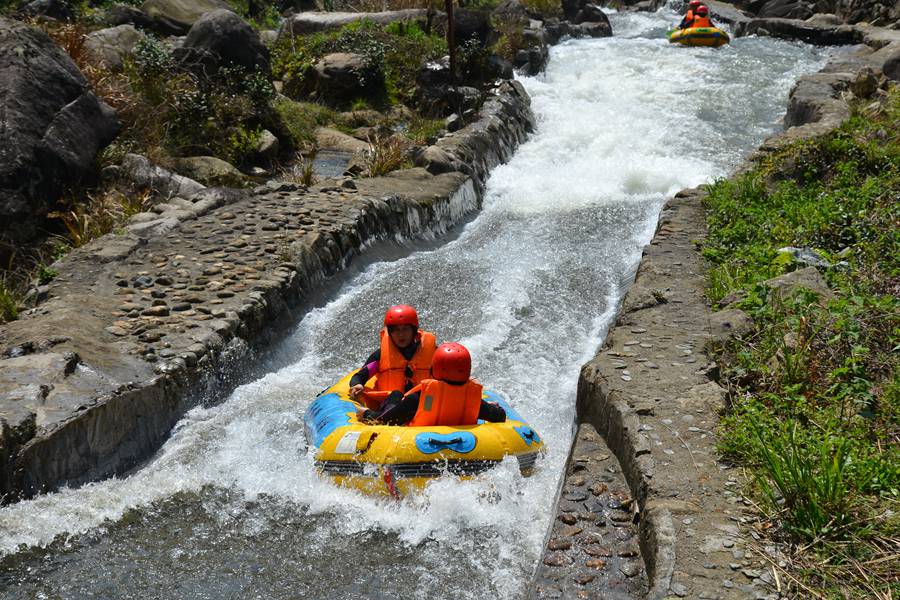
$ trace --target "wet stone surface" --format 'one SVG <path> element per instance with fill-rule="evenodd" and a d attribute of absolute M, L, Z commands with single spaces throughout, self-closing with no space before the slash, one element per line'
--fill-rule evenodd
<path fill-rule="evenodd" d="M 647 583 L 638 543 L 638 528 L 635 522 L 634 504 L 619 465 L 601 437 L 591 425 L 583 424 L 579 428 L 545 554 L 538 569 L 532 598 L 587 598 L 620 599 L 641 597 L 646 593 Z"/>

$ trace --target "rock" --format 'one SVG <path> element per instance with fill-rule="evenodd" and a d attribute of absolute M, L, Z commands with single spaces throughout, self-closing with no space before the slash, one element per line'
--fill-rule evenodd
<path fill-rule="evenodd" d="M 269 163 L 277 159 L 279 154 L 279 140 L 274 134 L 267 130 L 263 130 L 255 147 L 255 151 L 257 159 L 265 163 Z"/>
<path fill-rule="evenodd" d="M 365 97 L 382 87 L 383 83 L 380 73 L 375 69 L 366 56 L 353 53 L 332 53 L 321 58 L 315 65 L 312 73 L 311 94 L 318 99 L 333 104 L 342 104 L 359 97 Z"/>
<path fill-rule="evenodd" d="M 595 575 L 591 574 L 581 574 L 574 577 L 574 581 L 580 585 L 585 585 L 589 583 L 595 579 Z"/>
<path fill-rule="evenodd" d="M 758 18 L 736 24 L 735 36 L 743 36 L 756 34 L 785 39 L 805 41 L 805 42 L 820 45 L 837 45 L 854 44 L 862 41 L 860 32 L 855 28 L 845 25 L 836 27 L 819 25 L 813 22 L 804 20 L 770 17 L 766 18 Z"/>
<path fill-rule="evenodd" d="M 123 71 L 125 60 L 133 56 L 136 45 L 147 36 L 140 32 L 133 25 L 124 24 L 114 27 L 96 31 L 86 36 L 84 44 L 85 50 L 92 59 L 115 72 Z"/>
<path fill-rule="evenodd" d="M 841 93 L 849 87 L 851 76 L 847 73 L 829 73 L 822 72 L 801 77 L 794 86 L 790 94 L 787 112 L 784 118 L 785 129 L 797 126 L 813 123 L 821 123 L 827 125 L 838 126 L 849 117 L 850 113 L 847 103 L 841 99 Z"/>
<path fill-rule="evenodd" d="M 268 75 L 270 73 L 269 52 L 253 29 L 240 17 L 229 9 L 217 9 L 202 15 L 191 27 L 181 47 L 175 51 L 176 60 L 191 69 L 209 76 L 214 75 L 220 67 L 228 65 L 242 67 L 248 72 L 260 71 Z"/>
<path fill-rule="evenodd" d="M 366 142 L 362 141 L 335 129 L 324 127 L 318 127 L 315 131 L 316 145 L 321 150 L 325 150 L 354 153 L 367 151 L 369 146 Z"/>
<path fill-rule="evenodd" d="M 513 79 L 514 75 L 514 68 L 511 62 L 495 54 L 488 57 L 487 64 L 490 75 L 495 78 L 506 79 Z"/>
<path fill-rule="evenodd" d="M 842 25 L 843 23 L 842 19 L 835 14 L 823 13 L 817 13 L 807 19 L 806 22 L 812 25 L 822 27 L 836 27 Z"/>
<path fill-rule="evenodd" d="M 589 23 L 603 23 L 609 28 L 611 36 L 611 25 L 607 15 L 599 6 L 592 4 L 584 4 L 582 8 L 576 16 L 573 22 L 576 24 Z"/>
<path fill-rule="evenodd" d="M 220 9 L 230 10 L 230 6 L 223 0 L 146 0 L 141 7 L 141 11 L 151 18 L 155 29 L 163 34 L 178 35 L 185 35 L 194 23 L 207 13 Z"/>
<path fill-rule="evenodd" d="M 445 127 L 448 132 L 453 132 L 457 131 L 462 128 L 464 124 L 462 118 L 458 114 L 454 113 L 445 119 Z"/>
<path fill-rule="evenodd" d="M 766 286 L 773 290 L 775 296 L 780 298 L 785 299 L 793 295 L 800 289 L 807 289 L 817 294 L 823 299 L 830 299 L 834 296 L 827 284 L 815 267 L 808 267 L 803 269 L 782 275 L 763 282 Z"/>
<path fill-rule="evenodd" d="M 758 13 L 758 17 L 769 17 L 795 19 L 807 19 L 813 15 L 813 3 L 803 0 L 769 0 L 763 4 Z"/>
<path fill-rule="evenodd" d="M 859 70 L 856 74 L 855 79 L 851 82 L 850 87 L 853 94 L 859 98 L 871 98 L 879 88 L 880 84 L 879 79 L 871 67 L 867 66 Z"/>
<path fill-rule="evenodd" d="M 103 19 L 105 23 L 113 27 L 128 24 L 143 28 L 151 28 L 154 23 L 153 19 L 139 9 L 133 6 L 122 4 L 115 4 L 107 9 L 104 15 Z"/>
<path fill-rule="evenodd" d="M 195 181 L 211 186 L 242 187 L 246 181 L 242 173 L 229 163 L 216 157 L 208 156 L 198 156 L 178 159 L 175 160 L 175 168 L 181 173 Z"/>
<path fill-rule="evenodd" d="M 546 555 L 543 560 L 543 563 L 548 566 L 564 566 L 570 563 L 568 558 L 563 554 L 559 552 L 553 552 Z"/>
<path fill-rule="evenodd" d="M 148 189 L 165 198 L 176 196 L 189 197 L 206 187 L 194 180 L 169 171 L 151 163 L 148 159 L 140 155 L 132 154 L 127 154 L 121 163 L 121 172 L 122 178 L 134 186 L 141 189 Z"/>
<path fill-rule="evenodd" d="M 600 558 L 592 558 L 585 561 L 585 566 L 596 569 L 600 569 L 606 566 L 606 561 Z"/>
<path fill-rule="evenodd" d="M 564 18 L 569 21 L 574 21 L 578 14 L 582 11 L 583 7 L 587 4 L 587 0 L 562 0 L 561 4 Z"/>
<path fill-rule="evenodd" d="M 72 8 L 66 0 L 34 0 L 24 4 L 20 11 L 22 15 L 29 16 L 40 16 L 65 21 L 72 19 L 74 15 Z"/>
<path fill-rule="evenodd" d="M 493 29 L 491 22 L 491 12 L 484 10 L 472 10 L 464 8 L 457 8 L 453 10 L 454 20 L 454 28 L 456 43 L 461 44 L 470 40 L 477 40 L 482 47 L 487 46 Z M 440 31 L 446 33 L 446 15 L 442 12 L 434 20 Z"/>
<path fill-rule="evenodd" d="M 900 48 L 897 48 L 892 54 L 884 63 L 882 69 L 885 76 L 892 81 L 900 81 Z"/>
<path fill-rule="evenodd" d="M 408 9 L 395 11 L 373 12 L 305 12 L 292 15 L 283 22 L 279 31 L 279 38 L 308 34 L 331 29 L 338 29 L 346 25 L 364 19 L 380 25 L 385 25 L 397 21 L 420 21 L 424 23 L 427 17 L 427 9 Z"/>
<path fill-rule="evenodd" d="M 568 550 L 572 544 L 571 540 L 567 539 L 561 539 L 557 538 L 555 539 L 551 539 L 548 543 L 548 549 L 553 550 Z"/>
<path fill-rule="evenodd" d="M 744 311 L 737 309 L 728 309 L 711 314 L 710 325 L 711 342 L 716 345 L 721 346 L 733 338 L 739 338 L 753 331 L 754 325 L 752 318 Z"/>
<path fill-rule="evenodd" d="M 119 123 L 114 111 L 94 95 L 87 81 L 66 53 L 43 32 L 15 21 L 0 18 L 0 104 L 4 139 L 0 145 L 0 242 L 22 243 L 32 238 L 51 205 L 71 182 L 93 178 L 96 154 L 113 139 L 119 130 Z"/>
<path fill-rule="evenodd" d="M 578 25 L 575 29 L 580 35 L 582 37 L 599 38 L 612 36 L 612 30 L 609 24 L 605 23 L 589 22 L 591 23 L 585 23 Z"/>
<path fill-rule="evenodd" d="M 428 172 L 436 175 L 441 173 L 445 173 L 455 171 L 454 162 L 453 158 L 441 147 L 432 145 L 426 148 L 416 159 L 416 165 L 425 167 Z"/>

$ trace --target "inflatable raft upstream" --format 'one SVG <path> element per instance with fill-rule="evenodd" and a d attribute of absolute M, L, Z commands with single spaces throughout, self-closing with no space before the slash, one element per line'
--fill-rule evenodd
<path fill-rule="evenodd" d="M 694 28 L 676 29 L 668 32 L 667 36 L 670 43 L 677 43 L 688 46 L 703 46 L 716 47 L 721 46 L 730 42 L 730 38 L 726 32 L 714 27 L 698 27 Z"/>
<path fill-rule="evenodd" d="M 500 463 L 506 455 L 516 457 L 522 475 L 529 476 L 544 445 L 540 437 L 502 397 L 488 390 L 483 393 L 484 400 L 499 403 L 506 412 L 506 421 L 502 423 L 480 422 L 476 425 L 415 427 L 361 423 L 355 413 L 362 405 L 350 400 L 348 390 L 352 372 L 317 397 L 304 415 L 306 437 L 309 445 L 316 448 L 315 462 L 319 472 L 333 479 L 338 484 L 368 493 L 398 497 L 423 489 L 429 481 L 446 474 L 469 478 L 484 472 Z"/>

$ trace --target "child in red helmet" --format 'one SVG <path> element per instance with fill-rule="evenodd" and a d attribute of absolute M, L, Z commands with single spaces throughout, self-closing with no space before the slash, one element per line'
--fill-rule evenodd
<path fill-rule="evenodd" d="M 429 375 L 432 359 L 436 346 L 436 339 L 434 334 L 419 329 L 418 315 L 413 307 L 406 305 L 398 305 L 390 307 L 385 315 L 383 328 L 380 335 L 380 347 L 368 357 L 364 365 L 351 379 L 349 394 L 354 401 L 363 390 L 366 382 L 375 375 L 375 390 L 394 392 L 385 403 L 399 401 L 405 393 Z"/>
<path fill-rule="evenodd" d="M 702 4 L 696 8 L 696 15 L 691 25 L 694 28 L 701 28 L 699 27 L 709 28 L 714 27 L 709 16 L 709 8 Z"/>
<path fill-rule="evenodd" d="M 471 356 L 465 347 L 457 343 L 444 343 L 436 349 L 431 367 L 432 378 L 425 379 L 406 394 L 399 403 L 387 404 L 379 411 L 360 409 L 357 414 L 361 421 L 395 425 L 407 424 L 411 426 L 448 426 L 475 425 L 480 420 L 492 422 L 503 422 L 507 418 L 504 409 L 497 404 L 482 400 L 482 386 L 470 378 Z"/>
<path fill-rule="evenodd" d="M 689 28 L 693 26 L 692 24 L 696 16 L 696 10 L 701 4 L 701 0 L 690 0 L 687 11 L 681 22 L 676 29 L 684 29 Z"/>

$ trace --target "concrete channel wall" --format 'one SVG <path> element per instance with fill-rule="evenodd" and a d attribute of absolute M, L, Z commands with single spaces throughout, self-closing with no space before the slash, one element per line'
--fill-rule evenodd
<path fill-rule="evenodd" d="M 476 121 L 436 142 L 435 163 L 378 178 L 334 181 L 308 189 L 293 183 L 274 183 L 249 191 L 208 188 L 188 198 L 174 198 L 130 223 L 123 232 L 108 235 L 74 251 L 54 268 L 60 271 L 37 306 L 0 329 L 0 495 L 5 503 L 68 485 L 76 485 L 126 471 L 155 451 L 187 410 L 199 403 L 221 398 L 240 382 L 250 354 L 281 338 L 304 313 L 308 299 L 376 241 L 437 236 L 479 207 L 489 169 L 508 159 L 534 126 L 529 97 L 517 81 L 502 83 L 485 102 Z"/>

